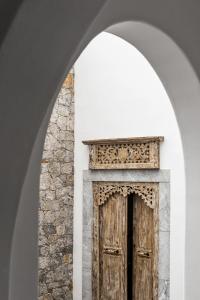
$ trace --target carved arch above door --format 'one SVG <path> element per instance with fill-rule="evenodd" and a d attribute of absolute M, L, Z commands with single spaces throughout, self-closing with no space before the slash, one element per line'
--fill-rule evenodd
<path fill-rule="evenodd" d="M 158 185 L 155 183 L 137 183 L 133 182 L 129 183 L 106 182 L 104 183 L 95 183 L 93 184 L 94 192 L 94 198 L 96 202 L 97 205 L 101 205 L 105 203 L 109 198 L 109 197 L 115 193 L 118 193 L 125 197 L 131 194 L 132 193 L 134 193 L 141 197 L 144 201 L 146 205 L 153 209 L 155 209 L 155 208 L 157 204 L 156 202 L 158 190 Z"/>

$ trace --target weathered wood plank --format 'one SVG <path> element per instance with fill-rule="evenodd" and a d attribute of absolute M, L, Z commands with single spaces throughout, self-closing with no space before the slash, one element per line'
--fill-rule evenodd
<path fill-rule="evenodd" d="M 124 197 L 119 194 L 113 194 L 110 198 L 105 204 L 99 207 L 100 211 L 99 215 L 100 215 L 99 221 L 100 227 L 100 238 L 99 242 L 100 252 L 100 284 L 100 299 L 103 300 L 107 299 L 112 300 L 117 300 L 126 299 L 126 252 L 126 238 L 127 234 L 126 232 L 127 228 L 126 219 L 126 206 L 127 202 L 125 197 Z"/>
<path fill-rule="evenodd" d="M 133 273 L 134 299 L 141 300 L 153 300 L 153 282 L 154 278 L 153 273 L 154 249 L 154 229 L 153 210 L 144 203 L 139 196 L 135 195 L 134 200 L 135 200 L 134 213 L 134 228 L 133 232 L 134 244 L 134 263 L 133 265 L 134 269 Z"/>

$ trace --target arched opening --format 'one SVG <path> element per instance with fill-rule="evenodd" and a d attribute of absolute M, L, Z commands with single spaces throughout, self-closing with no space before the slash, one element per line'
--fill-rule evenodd
<path fill-rule="evenodd" d="M 85 146 L 81 144 L 83 140 L 137 136 L 164 136 L 165 140 L 161 147 L 161 169 L 171 169 L 171 206 L 171 262 L 170 266 L 171 274 L 171 295 L 176 298 L 183 298 L 184 288 L 184 278 L 185 216 L 185 188 L 184 165 L 180 134 L 170 101 L 162 84 L 152 67 L 139 51 L 135 47 L 114 35 L 102 33 L 89 44 L 75 64 L 75 105 L 76 109 L 75 126 L 75 167 L 76 171 L 75 178 L 74 242 L 74 295 L 80 298 L 82 277 L 80 270 L 82 259 L 82 250 L 80 246 L 82 238 L 82 218 L 84 207 L 82 200 L 82 171 L 88 169 L 88 158 Z"/>
<path fill-rule="evenodd" d="M 73 111 L 73 86 L 70 87 L 70 78 L 64 83 L 53 110 L 47 134 L 42 163 L 43 167 L 41 186 L 41 201 L 40 248 L 40 283 L 41 297 L 47 295 L 55 297 L 70 297 L 74 292 L 74 297 L 78 298 L 82 297 L 80 286 L 82 281 L 81 265 L 83 264 L 82 257 L 82 214 L 83 209 L 82 200 L 82 170 L 87 167 L 87 160 L 85 151 L 81 145 L 82 140 L 94 138 L 111 138 L 115 137 L 164 135 L 165 141 L 161 149 L 161 169 L 171 169 L 171 221 L 170 225 L 171 247 L 171 261 L 170 265 L 171 275 L 171 298 L 183 298 L 184 290 L 184 263 L 185 253 L 184 249 L 185 241 L 184 237 L 185 231 L 185 200 L 184 167 L 181 140 L 176 120 L 169 99 L 161 82 L 150 65 L 138 50 L 130 44 L 115 35 L 108 33 L 102 33 L 92 41 L 75 64 L 75 91 L 76 113 L 76 129 L 75 134 L 76 154 L 75 167 L 76 171 L 75 182 L 74 235 L 74 244 L 72 236 L 73 228 L 72 222 L 73 208 L 73 150 L 74 132 L 71 111 Z M 74 245 L 74 264 L 72 260 L 72 249 Z M 74 286 L 72 290 L 72 275 L 74 279 Z M 43 239 L 48 241 L 43 243 Z M 69 159 L 69 150 L 71 151 Z"/>
<path fill-rule="evenodd" d="M 39 247 L 39 297 L 70 298 L 73 294 L 75 298 L 81 298 L 81 266 L 84 262 L 82 258 L 82 217 L 84 209 L 82 203 L 82 170 L 87 167 L 87 159 L 85 151 L 81 145 L 82 140 L 94 138 L 105 137 L 111 138 L 115 137 L 164 135 L 165 141 L 161 149 L 161 169 L 170 169 L 171 173 L 171 230 L 171 290 L 178 298 L 182 298 L 184 280 L 184 233 L 185 215 L 184 169 L 180 135 L 170 102 L 162 85 L 151 66 L 137 49 L 117 36 L 107 33 L 102 33 L 92 41 L 75 64 L 75 83 L 76 125 L 75 136 L 76 152 L 75 167 L 76 171 L 75 182 L 75 205 L 73 218 L 73 157 L 74 127 L 73 123 L 74 113 L 74 69 L 68 76 L 64 83 L 54 106 L 47 132 L 42 162 L 42 170 L 40 188 Z M 169 278 L 166 274 L 161 278 L 160 288 L 160 294 L 164 293 L 168 296 L 169 290 Z M 74 240 L 72 235 L 73 230 L 72 218 L 74 221 Z M 74 263 L 72 259 L 72 251 L 74 247 Z M 162 288 L 165 284 L 167 288 L 165 293 Z M 169 269 L 169 263 L 166 263 L 165 267 Z M 74 277 L 74 284 L 72 288 L 72 277 Z"/>

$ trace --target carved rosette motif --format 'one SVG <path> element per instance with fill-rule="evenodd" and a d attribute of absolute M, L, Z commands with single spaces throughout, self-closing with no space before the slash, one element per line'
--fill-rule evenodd
<path fill-rule="evenodd" d="M 148 163 L 150 160 L 150 144 L 144 143 L 139 143 L 137 144 L 125 144 L 103 145 L 97 145 L 96 150 L 96 159 L 97 163 L 104 164 L 126 163 Z"/>
<path fill-rule="evenodd" d="M 82 143 L 89 145 L 90 160 L 89 165 L 90 169 L 159 169 L 159 149 L 160 141 L 163 141 L 163 137 L 150 137 L 148 138 L 140 138 L 108 140 L 85 141 Z"/>
<path fill-rule="evenodd" d="M 109 182 L 111 183 L 94 183 L 93 185 L 94 197 L 97 206 L 103 205 L 109 198 L 111 196 L 116 193 L 120 193 L 121 195 L 125 197 L 130 194 L 134 193 L 140 196 L 147 206 L 153 209 L 156 207 L 157 184 L 151 183 L 119 183 L 113 182 L 115 183 Z"/>

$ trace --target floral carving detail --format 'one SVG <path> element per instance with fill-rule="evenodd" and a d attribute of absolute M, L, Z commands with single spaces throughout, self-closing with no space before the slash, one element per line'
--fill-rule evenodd
<path fill-rule="evenodd" d="M 156 199 L 157 185 L 153 183 L 122 183 L 94 183 L 94 198 L 96 202 L 97 205 L 103 205 L 109 198 L 111 196 L 116 193 L 120 193 L 121 195 L 125 197 L 132 193 L 134 193 L 140 196 L 142 200 L 146 203 L 147 206 L 153 209 L 155 208 L 156 203 Z"/>
<path fill-rule="evenodd" d="M 158 169 L 159 167 L 160 155 L 159 157 L 160 142 L 163 141 L 163 137 L 150 137 L 144 138 L 139 138 L 122 139 L 112 140 L 103 140 L 83 141 L 84 144 L 89 145 L 90 157 L 90 161 L 89 165 L 90 169 Z"/>
<path fill-rule="evenodd" d="M 134 162 L 135 163 L 145 163 L 150 162 L 150 144 L 148 143 L 139 143 L 137 144 L 119 144 L 111 145 L 107 144 L 103 145 L 98 145 L 96 149 L 96 159 L 97 163 L 103 164 L 130 163 Z"/>

